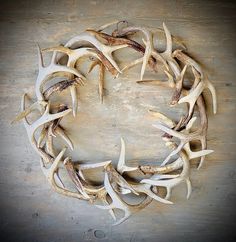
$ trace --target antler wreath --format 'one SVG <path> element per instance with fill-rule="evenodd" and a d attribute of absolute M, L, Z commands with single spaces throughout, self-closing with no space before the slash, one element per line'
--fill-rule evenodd
<path fill-rule="evenodd" d="M 40 157 L 41 169 L 54 190 L 63 195 L 89 201 L 99 208 L 108 210 L 116 221 L 115 209 L 121 209 L 125 215 L 114 224 L 119 224 L 126 220 L 131 214 L 144 208 L 154 200 L 167 204 L 172 204 L 170 198 L 172 189 L 182 182 L 186 182 L 188 199 L 191 193 L 190 170 L 190 160 L 200 157 L 199 169 L 202 165 L 206 156 L 214 151 L 207 149 L 207 137 L 208 122 L 204 100 L 202 93 L 207 88 L 211 93 L 213 102 L 213 112 L 216 113 L 217 106 L 215 89 L 197 62 L 187 54 L 184 47 L 181 43 L 175 51 L 171 42 L 178 42 L 177 38 L 171 35 L 166 25 L 163 22 L 163 29 L 134 26 L 128 26 L 126 20 L 107 24 L 97 29 L 89 29 L 71 39 L 64 45 L 43 49 L 38 46 L 38 53 L 39 71 L 35 86 L 36 102 L 25 108 L 26 93 L 22 98 L 21 112 L 13 121 L 23 120 L 30 142 Z M 150 114 L 157 118 L 160 122 L 152 126 L 164 131 L 163 140 L 171 152 L 160 165 L 142 165 L 135 167 L 126 166 L 125 155 L 125 143 L 121 138 L 121 148 L 119 160 L 116 168 L 108 161 L 92 164 L 82 164 L 78 162 L 72 161 L 70 157 L 65 157 L 65 147 L 59 153 L 54 149 L 53 140 L 59 136 L 73 151 L 73 143 L 68 136 L 65 129 L 61 125 L 61 119 L 72 113 L 76 117 L 78 105 L 77 88 L 85 83 L 87 77 L 81 75 L 77 61 L 83 57 L 89 57 L 92 62 L 89 71 L 90 73 L 97 64 L 100 69 L 98 78 L 99 94 L 102 103 L 104 98 L 104 74 L 106 70 L 116 77 L 136 65 L 141 64 L 140 84 L 152 84 L 172 88 L 173 92 L 171 100 L 171 107 L 183 103 L 187 103 L 188 111 L 177 123 L 160 113 L 150 110 Z M 131 48 L 141 53 L 142 57 L 132 61 L 121 70 L 113 56 L 113 52 L 125 48 Z M 103 168 L 104 174 L 104 182 L 100 186 L 96 186 L 87 180 L 83 174 L 84 170 Z M 69 88 L 72 102 L 71 109 L 63 104 L 57 105 L 49 100 L 53 95 Z M 163 70 L 167 78 L 167 81 L 143 80 L 144 74 L 148 67 L 154 72 Z M 164 32 L 166 40 L 166 48 L 164 52 L 158 51 L 154 46 L 153 37 L 156 32 Z M 65 187 L 59 175 L 58 170 L 63 168 L 67 170 L 68 174 L 77 191 L 73 191 Z M 144 199 L 136 205 L 130 204 L 123 199 L 125 195 L 133 192 L 136 196 L 145 195 Z M 128 176 L 134 171 L 140 171 L 144 175 L 149 174 L 149 179 L 143 177 L 138 183 Z M 52 58 L 49 65 L 45 67 L 42 54 L 46 52 L 52 52 Z M 196 106 L 199 113 L 200 125 L 194 132 L 190 130 L 198 116 L 194 116 Z M 57 82 L 46 89 L 44 84 L 56 77 L 63 77 L 67 80 Z M 189 144 L 193 141 L 201 141 L 201 151 L 192 151 Z M 40 114 L 39 118 L 30 123 L 28 115 L 35 111 Z M 191 72 L 193 78 L 189 80 L 190 84 L 186 85 L 186 71 Z M 134 40 L 137 32 L 143 36 L 141 44 Z M 103 32 L 110 26 L 116 26 L 115 30 L 110 34 Z M 164 187 L 166 191 L 166 197 L 161 196 L 159 187 Z M 61 60 L 67 55 L 67 63 L 62 65 Z M 177 154 L 177 159 L 173 160 Z"/>

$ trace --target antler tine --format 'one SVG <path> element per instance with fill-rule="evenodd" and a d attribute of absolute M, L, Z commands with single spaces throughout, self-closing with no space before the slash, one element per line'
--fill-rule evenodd
<path fill-rule="evenodd" d="M 43 113 L 45 110 L 45 108 L 47 104 L 47 102 L 43 101 L 37 101 L 39 102 L 34 102 L 30 107 L 26 108 L 23 109 L 25 110 L 19 113 L 21 114 L 19 114 L 12 120 L 11 124 L 12 124 L 21 120 L 35 110 L 39 110 L 40 113 Z"/>
<path fill-rule="evenodd" d="M 78 169 L 82 171 L 82 170 L 93 169 L 100 167 L 105 167 L 111 163 L 111 160 L 107 161 L 95 163 L 83 164 L 77 164 L 75 165 Z"/>
<path fill-rule="evenodd" d="M 138 169 L 138 167 L 130 167 L 126 166 L 125 161 L 125 143 L 122 137 L 121 140 L 121 148 L 119 160 L 117 166 L 117 170 L 121 175 L 125 172 L 127 172 L 134 171 Z"/>
<path fill-rule="evenodd" d="M 45 127 L 43 127 L 40 133 L 39 137 L 37 141 L 37 147 L 43 148 L 41 147 L 43 147 L 42 143 L 45 138 L 47 134 L 47 128 Z"/>
<path fill-rule="evenodd" d="M 120 22 L 120 20 L 116 20 L 111 22 L 110 22 L 103 25 L 97 28 L 96 28 L 98 32 L 100 32 L 111 26 L 116 24 Z"/>
<path fill-rule="evenodd" d="M 155 194 L 152 190 L 152 185 L 148 184 L 137 184 L 133 185 L 134 188 L 137 192 L 146 194 L 146 195 L 155 200 L 162 203 L 167 204 L 173 204 L 173 202 L 169 201 L 166 199 L 160 197 Z"/>
<path fill-rule="evenodd" d="M 56 135 L 63 139 L 67 144 L 70 148 L 72 150 L 74 150 L 74 146 L 72 142 L 69 137 L 64 130 L 59 124 L 55 129 L 54 131 L 55 135 Z"/>
<path fill-rule="evenodd" d="M 104 66 L 101 62 L 99 65 L 100 66 L 99 75 L 99 83 L 98 87 L 100 102 L 103 103 L 104 91 L 104 70 L 105 72 L 104 67 Z"/>
<path fill-rule="evenodd" d="M 163 23 L 163 27 L 166 38 L 166 50 L 162 53 L 159 54 L 163 57 L 170 67 L 176 78 L 178 78 L 180 75 L 180 69 L 179 65 L 172 56 L 172 37 L 169 30 L 164 22 Z"/>
<path fill-rule="evenodd" d="M 47 129 L 46 140 L 46 144 L 45 142 L 46 148 L 46 150 L 48 154 L 54 158 L 55 158 L 56 154 L 55 156 L 55 152 L 53 146 L 53 134 L 52 129 L 53 123 L 50 123 Z"/>
<path fill-rule="evenodd" d="M 174 92 L 172 96 L 171 103 L 170 103 L 172 106 L 176 104 L 178 103 L 176 102 L 178 102 L 182 92 L 184 77 L 186 70 L 188 66 L 186 65 L 185 65 L 180 74 L 176 80 L 176 83 Z"/>
<path fill-rule="evenodd" d="M 176 123 L 172 120 L 162 113 L 152 110 L 148 110 L 148 113 L 152 116 L 163 122 L 167 125 L 168 125 L 168 127 L 172 128 L 176 126 Z"/>
<path fill-rule="evenodd" d="M 172 37 L 170 32 L 165 23 L 163 21 L 163 28 L 165 33 L 166 39 L 166 47 L 165 54 L 169 56 L 172 54 Z"/>
<path fill-rule="evenodd" d="M 187 48 L 182 40 L 181 40 L 177 37 L 171 34 L 172 42 L 177 44 L 185 50 L 187 50 Z M 156 27 L 147 27 L 147 29 L 149 29 L 154 34 L 158 32 L 165 33 L 165 30 L 164 29 L 159 27 L 160 28 Z"/>
<path fill-rule="evenodd" d="M 140 58 L 135 60 L 130 62 L 130 63 L 124 66 L 121 70 L 122 73 L 131 68 L 137 65 L 142 63 L 143 61 L 143 57 Z M 117 73 L 116 78 L 118 77 L 120 73 Z"/>
<path fill-rule="evenodd" d="M 153 37 L 151 32 L 147 31 L 145 31 L 146 42 L 145 46 L 146 44 L 145 52 L 143 57 L 143 61 L 141 69 L 140 79 L 143 80 L 144 73 L 147 66 L 149 60 L 151 56 L 153 48 L 153 39 L 152 39 Z"/>
<path fill-rule="evenodd" d="M 71 96 L 72 102 L 72 113 L 74 117 L 76 117 L 78 108 L 78 99 L 77 90 L 75 85 L 71 85 L 69 88 Z"/>
<path fill-rule="evenodd" d="M 44 64 L 41 50 L 39 45 L 37 42 L 37 46 L 38 58 L 38 68 L 41 69 L 44 67 Z"/>

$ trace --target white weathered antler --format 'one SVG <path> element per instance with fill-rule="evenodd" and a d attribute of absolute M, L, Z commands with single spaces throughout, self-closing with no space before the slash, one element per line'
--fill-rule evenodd
<path fill-rule="evenodd" d="M 105 188 L 107 192 L 112 199 L 112 203 L 106 206 L 96 205 L 95 206 L 101 209 L 113 209 L 117 208 L 124 211 L 125 214 L 124 217 L 114 224 L 115 225 L 117 225 L 121 223 L 127 219 L 131 214 L 131 212 L 129 208 L 125 202 L 123 202 L 116 192 L 114 190 L 110 183 L 109 178 L 107 172 L 105 172 L 104 183 Z"/>
<path fill-rule="evenodd" d="M 202 69 L 198 63 L 186 54 L 181 50 L 175 50 L 172 56 L 176 58 L 186 65 L 189 65 L 193 67 L 193 74 L 195 75 L 195 79 L 198 78 L 196 71 L 200 73 L 200 77 L 201 81 L 197 84 L 194 85 L 191 89 L 188 95 L 180 99 L 178 103 L 182 103 L 186 102 L 189 103 L 190 107 L 189 109 L 189 113 L 191 113 L 194 106 L 198 97 L 201 95 L 204 89 L 209 89 L 211 93 L 213 102 L 213 109 L 214 115 L 217 111 L 217 103 L 216 92 L 214 87 L 212 84 L 203 73 Z"/>
<path fill-rule="evenodd" d="M 125 143 L 122 137 L 121 139 L 121 148 L 119 160 L 117 166 L 117 170 L 121 175 L 125 172 L 127 172 L 134 171 L 138 169 L 138 167 L 128 167 L 125 163 Z"/>
<path fill-rule="evenodd" d="M 204 115 L 204 107 L 202 101 L 198 101 L 199 104 L 201 109 L 201 116 L 203 123 L 203 129 L 199 129 L 197 133 L 196 135 L 200 132 L 202 136 L 201 140 L 202 144 L 202 150 L 200 151 L 195 152 L 191 151 L 190 146 L 190 141 L 186 141 L 182 143 L 180 141 L 179 147 L 172 152 L 170 154 L 167 158 L 163 161 L 162 166 L 165 166 L 166 164 L 172 156 L 179 152 L 179 150 L 184 149 L 188 156 L 189 160 L 196 158 L 201 157 L 201 163 L 200 161 L 199 168 L 200 168 L 204 160 L 204 156 L 209 154 L 213 152 L 213 150 L 206 150 L 206 143 L 205 138 L 206 134 L 207 122 L 206 118 Z M 153 115 L 170 127 L 167 129 L 171 130 L 175 127 L 175 122 L 174 122 L 163 114 L 157 112 L 153 112 L 152 115 Z M 193 117 L 188 123 L 186 127 L 186 131 L 184 135 L 186 136 L 186 139 L 197 117 Z M 152 126 L 157 127 L 158 125 L 154 125 Z M 164 141 L 165 140 L 167 138 L 163 137 Z M 197 140 L 200 137 L 196 137 Z M 175 132 L 177 132 L 178 131 L 172 130 Z M 169 138 L 166 140 L 169 141 Z M 179 132 L 178 132 L 180 134 L 183 134 Z M 161 123 L 160 125 L 163 126 Z"/>
<path fill-rule="evenodd" d="M 82 79 L 85 79 L 85 77 L 74 68 L 61 65 L 57 64 L 56 56 L 56 52 L 54 50 L 53 55 L 50 64 L 46 67 L 44 66 L 42 54 L 40 47 L 38 45 L 38 51 L 39 61 L 38 65 L 39 67 L 39 71 L 38 76 L 36 82 L 35 90 L 37 99 L 40 100 L 44 100 L 43 91 L 42 89 L 44 84 L 49 80 L 52 78 L 60 76 L 68 76 L 68 74 L 77 76 L 78 77 Z"/>
<path fill-rule="evenodd" d="M 168 177 L 163 177 L 163 175 L 159 176 L 149 179 L 144 179 L 139 182 L 144 183 L 146 183 L 152 185 L 164 187 L 166 188 L 167 192 L 165 199 L 169 199 L 171 195 L 171 192 L 172 188 L 176 186 L 182 182 L 185 181 L 187 186 L 187 199 L 189 199 L 192 190 L 191 187 L 191 183 L 189 178 L 190 174 L 190 166 L 189 161 L 187 157 L 182 150 L 181 152 L 180 150 L 180 156 L 182 160 L 183 164 L 183 169 L 180 175 L 171 179 L 168 179 Z"/>
<path fill-rule="evenodd" d="M 167 62 L 175 76 L 177 79 L 180 75 L 180 69 L 179 65 L 172 56 L 172 37 L 170 32 L 165 23 L 163 23 L 163 28 L 165 33 L 166 39 L 166 50 L 162 53 L 159 54 L 167 61 Z"/>
<path fill-rule="evenodd" d="M 152 191 L 153 187 L 153 185 L 151 184 L 146 184 L 142 183 L 144 184 L 137 184 L 133 185 L 133 187 L 137 192 L 146 194 L 146 195 L 155 200 L 162 203 L 167 204 L 173 204 L 173 202 L 169 201 L 166 199 L 159 196 Z M 155 175 L 150 178 L 151 179 L 155 179 Z"/>
<path fill-rule="evenodd" d="M 203 101 L 201 95 L 198 100 L 200 115 L 202 120 L 201 121 L 201 127 L 197 130 L 191 133 L 182 133 L 171 129 L 162 124 L 154 124 L 153 126 L 169 134 L 170 135 L 180 139 L 180 143 L 176 149 L 169 154 L 167 158 L 163 161 L 162 166 L 163 166 L 169 161 L 171 157 L 175 155 L 181 151 L 185 145 L 191 141 L 196 140 L 200 140 L 202 147 L 202 151 L 197 154 L 202 157 L 201 158 L 200 165 L 201 166 L 204 160 L 205 155 L 209 154 L 213 152 L 212 150 L 205 150 L 206 148 L 206 138 L 207 124 L 207 120 L 205 114 L 205 109 Z"/>
<path fill-rule="evenodd" d="M 125 212 L 124 217 L 119 220 L 114 224 L 112 225 L 118 225 L 120 224 L 130 217 L 132 213 L 136 212 L 140 210 L 149 204 L 152 200 L 152 198 L 148 197 L 145 198 L 140 204 L 136 205 L 130 205 L 123 201 L 115 191 L 112 186 L 109 180 L 109 176 L 107 172 L 105 172 L 104 183 L 105 188 L 107 192 L 111 198 L 112 199 L 112 203 L 111 204 L 106 206 L 96 205 L 98 208 L 103 209 L 119 209 Z"/>
<path fill-rule="evenodd" d="M 213 101 L 213 109 L 214 115 L 217 111 L 217 107 L 216 94 L 215 89 L 209 80 L 202 80 L 196 87 L 195 89 L 191 89 L 189 93 L 189 94 L 182 98 L 178 101 L 179 104 L 184 103 L 188 103 L 189 105 L 189 114 L 192 113 L 194 106 L 198 98 L 202 93 L 205 88 L 206 90 L 206 88 L 210 90 L 212 95 Z"/>

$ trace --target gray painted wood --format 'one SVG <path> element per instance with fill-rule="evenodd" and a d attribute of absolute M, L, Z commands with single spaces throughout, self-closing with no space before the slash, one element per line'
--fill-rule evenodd
<path fill-rule="evenodd" d="M 0 103 L 1 116 L 0 129 L 1 138 L 0 142 L 1 160 L 0 164 L 1 214 L 1 235 L 8 241 L 64 241 L 130 241 L 134 242 L 149 241 L 226 241 L 234 241 L 234 206 L 236 201 L 235 184 L 236 177 L 235 162 L 236 153 L 235 146 L 235 111 L 236 107 L 235 56 L 235 4 L 229 2 L 213 1 L 129 1 L 45 1 L 5 1 L 1 7 L 1 21 L 0 56 L 1 60 Z M 37 57 L 35 41 L 43 47 L 48 47 L 64 42 L 86 28 L 106 23 L 115 19 L 128 19 L 131 23 L 159 27 L 164 20 L 172 33 L 183 38 L 190 54 L 203 64 L 217 90 L 219 108 L 216 116 L 212 115 L 209 93 L 204 93 L 208 102 L 209 124 L 208 146 L 216 151 L 206 159 L 206 163 L 200 171 L 196 171 L 196 167 L 193 163 L 192 174 L 193 193 L 189 201 L 185 200 L 185 188 L 184 184 L 174 190 L 172 199 L 176 205 L 168 206 L 154 202 L 144 210 L 133 216 L 125 223 L 116 227 L 111 226 L 112 220 L 107 213 L 81 201 L 66 198 L 54 193 L 50 188 L 40 170 L 38 157 L 31 148 L 24 129 L 21 124 L 10 126 L 10 121 L 19 110 L 20 98 L 23 92 L 32 93 L 37 72 Z M 79 148 L 73 154 L 73 158 L 88 161 L 98 161 L 111 158 L 115 164 L 119 155 L 120 136 L 125 138 L 127 145 L 127 159 L 159 161 L 167 154 L 161 141 L 159 132 L 151 128 L 151 121 L 145 113 L 148 108 L 153 107 L 175 117 L 183 111 L 170 109 L 167 104 L 170 91 L 146 86 L 135 85 L 140 67 L 125 76 L 123 79 L 113 80 L 107 75 L 106 86 L 107 90 L 104 105 L 99 104 L 97 89 L 96 72 L 92 74 L 86 86 L 80 90 L 80 114 L 77 119 L 65 122 L 65 127 L 73 122 L 73 126 L 69 131 Z M 65 92 L 60 98 L 68 96 Z M 75 128 L 77 133 L 71 132 Z"/>

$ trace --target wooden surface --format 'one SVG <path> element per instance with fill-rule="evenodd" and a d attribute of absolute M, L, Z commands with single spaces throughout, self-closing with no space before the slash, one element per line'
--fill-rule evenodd
<path fill-rule="evenodd" d="M 236 36 L 234 26 L 236 5 L 230 2 L 212 1 L 87 1 L 45 1 L 5 1 L 1 6 L 1 29 L 0 48 L 1 62 L 0 101 L 1 120 L 0 124 L 1 142 L 0 184 L 1 198 L 0 204 L 1 214 L 1 235 L 8 241 L 72 242 L 77 241 L 130 241 L 134 242 L 149 241 L 234 241 L 236 192 L 235 187 L 236 174 L 235 163 L 236 153 L 235 144 L 236 96 L 235 67 L 235 42 Z M 128 221 L 117 227 L 111 227 L 112 220 L 107 212 L 98 209 L 84 202 L 66 198 L 53 192 L 47 183 L 39 167 L 38 157 L 32 149 L 22 124 L 11 126 L 10 121 L 19 110 L 20 98 L 23 92 L 32 93 L 37 72 L 37 57 L 35 41 L 43 47 L 54 46 L 67 40 L 86 28 L 98 26 L 116 19 L 126 19 L 133 24 L 160 27 L 164 20 L 173 35 L 181 36 L 189 51 L 204 67 L 217 90 L 218 102 L 218 113 L 214 116 L 211 109 L 209 93 L 204 93 L 208 103 L 209 123 L 208 147 L 216 151 L 207 158 L 203 168 L 197 172 L 194 164 L 192 168 L 193 193 L 189 201 L 185 199 L 185 188 L 184 184 L 174 190 L 172 200 L 176 205 L 169 206 L 154 202 L 144 210 L 132 216 Z M 106 84 L 107 94 L 103 106 L 98 101 L 96 74 L 91 75 L 85 87 L 80 90 L 80 116 L 75 120 L 69 120 L 65 126 L 73 121 L 74 125 L 69 131 L 78 146 L 72 157 L 86 161 L 99 161 L 111 158 L 115 164 L 119 155 L 121 136 L 126 140 L 127 159 L 161 161 L 167 153 L 160 139 L 160 132 L 151 128 L 152 121 L 146 114 L 146 109 L 153 108 L 161 111 L 174 118 L 182 112 L 168 107 L 170 91 L 136 84 L 140 67 L 119 80 L 112 80 L 108 75 Z M 71 130 L 76 127 L 76 133 Z"/>

